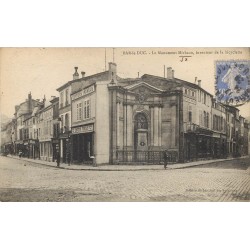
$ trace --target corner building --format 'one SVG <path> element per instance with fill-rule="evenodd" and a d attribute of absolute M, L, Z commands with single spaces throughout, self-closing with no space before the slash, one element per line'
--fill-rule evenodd
<path fill-rule="evenodd" d="M 227 132 L 230 127 L 233 132 L 239 130 L 236 123 L 228 124 L 227 113 L 228 108 L 221 104 L 216 103 L 212 95 L 202 88 L 200 80 L 193 83 L 182 80 L 175 77 L 172 68 L 167 68 L 167 77 L 160 77 L 147 74 L 137 78 L 120 78 L 117 74 L 116 63 L 109 63 L 109 70 L 103 72 L 75 80 L 71 85 L 71 111 L 72 115 L 71 142 L 72 161 L 76 163 L 90 163 L 94 157 L 97 165 L 106 164 L 161 164 L 163 160 L 163 151 L 168 150 L 171 162 L 185 162 L 206 159 L 227 157 L 227 153 L 233 150 L 227 148 L 231 139 L 236 145 L 233 151 L 237 152 L 237 136 L 229 137 Z M 232 107 L 230 113 L 237 122 L 237 109 Z M 247 126 L 242 122 L 243 133 L 247 134 Z M 247 151 L 246 145 L 242 150 Z"/>

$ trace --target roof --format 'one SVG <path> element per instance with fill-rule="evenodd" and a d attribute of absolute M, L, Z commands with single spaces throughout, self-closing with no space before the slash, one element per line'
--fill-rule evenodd
<path fill-rule="evenodd" d="M 56 97 L 51 100 L 49 101 L 52 103 L 60 102 L 59 101 L 59 97 Z"/>
<path fill-rule="evenodd" d="M 178 78 L 173 78 L 171 79 L 158 76 L 148 74 L 144 74 L 141 78 L 145 80 L 146 81 L 150 81 L 152 84 L 157 85 L 163 89 L 164 90 L 168 90 L 168 89 L 176 87 L 176 86 L 173 85 L 176 84 L 183 87 L 185 85 L 189 86 L 190 87 L 204 91 L 207 94 L 211 96 L 213 96 L 213 95 L 202 88 L 198 85 L 194 83 L 189 82 Z M 158 81 L 155 81 L 156 80 Z"/>
<path fill-rule="evenodd" d="M 77 79 L 69 81 L 58 88 L 55 90 L 60 91 L 69 86 L 73 83 L 76 82 L 80 82 L 86 80 L 88 80 L 95 77 L 100 76 L 103 74 L 103 75 L 109 73 L 109 71 L 103 71 L 105 72 L 101 72 L 91 75 Z"/>

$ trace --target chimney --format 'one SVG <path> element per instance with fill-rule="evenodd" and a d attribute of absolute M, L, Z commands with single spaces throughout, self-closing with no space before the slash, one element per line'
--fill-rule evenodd
<path fill-rule="evenodd" d="M 172 78 L 174 78 L 174 72 L 176 71 L 172 70 Z"/>
<path fill-rule="evenodd" d="M 73 80 L 79 79 L 79 75 L 77 71 L 78 69 L 78 67 L 74 67 L 75 69 L 75 73 L 73 75 Z"/>
<path fill-rule="evenodd" d="M 116 82 L 117 67 L 116 63 L 110 62 L 109 63 L 109 80 Z"/>
<path fill-rule="evenodd" d="M 33 111 L 32 110 L 32 98 L 31 91 L 28 95 L 28 104 L 29 112 Z"/>
<path fill-rule="evenodd" d="M 167 70 L 167 77 L 168 79 L 172 79 L 172 75 L 173 71 L 172 73 L 172 67 L 168 67 Z"/>
<path fill-rule="evenodd" d="M 198 80 L 198 86 L 201 87 L 201 80 Z"/>
<path fill-rule="evenodd" d="M 195 79 L 194 83 L 196 84 L 197 80 L 197 77 L 195 77 Z"/>
<path fill-rule="evenodd" d="M 85 76 L 85 72 L 82 71 L 81 74 L 83 79 Z"/>

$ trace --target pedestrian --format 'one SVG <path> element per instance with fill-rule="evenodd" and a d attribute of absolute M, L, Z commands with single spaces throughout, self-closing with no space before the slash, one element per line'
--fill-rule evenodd
<path fill-rule="evenodd" d="M 20 159 L 22 156 L 22 151 L 20 149 L 18 153 L 19 157 Z"/>
<path fill-rule="evenodd" d="M 71 160 L 71 153 L 69 152 L 67 152 L 67 160 L 68 166 L 70 166 Z"/>
<path fill-rule="evenodd" d="M 169 157 L 167 150 L 165 150 L 163 154 L 164 165 L 164 169 L 168 169 L 167 168 Z"/>
<path fill-rule="evenodd" d="M 60 154 L 61 153 L 57 152 L 56 157 L 57 167 L 60 167 Z"/>

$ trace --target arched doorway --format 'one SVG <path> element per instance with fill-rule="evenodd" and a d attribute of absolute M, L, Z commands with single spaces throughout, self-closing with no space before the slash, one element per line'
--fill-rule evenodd
<path fill-rule="evenodd" d="M 148 123 L 146 115 L 144 113 L 140 112 L 141 113 L 136 114 L 135 118 L 134 135 L 134 147 L 136 151 L 143 151 L 148 150 Z"/>

